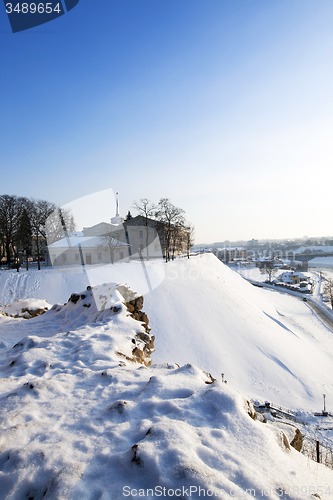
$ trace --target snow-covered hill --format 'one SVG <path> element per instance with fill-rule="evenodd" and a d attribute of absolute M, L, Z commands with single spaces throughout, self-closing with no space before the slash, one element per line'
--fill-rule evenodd
<path fill-rule="evenodd" d="M 316 492 L 323 499 L 330 498 L 333 481 L 333 471 L 311 461 L 290 447 L 286 437 L 272 426 L 253 419 L 253 409 L 247 398 L 219 380 L 214 382 L 209 374 L 192 365 L 160 364 L 150 367 L 130 361 L 134 345 L 145 331 L 144 325 L 130 317 L 119 287 L 112 285 L 105 285 L 73 295 L 66 305 L 59 305 L 37 318 L 31 320 L 2 318 L 2 334 L 7 343 L 15 329 L 28 336 L 2 350 L 0 363 L 0 500 L 117 500 L 137 497 L 198 498 L 212 496 L 220 500 L 227 498 L 311 499 Z"/>
<path fill-rule="evenodd" d="M 224 265 L 212 255 L 202 255 L 165 264 L 151 261 L 145 264 L 149 282 L 153 290 L 147 294 L 147 279 L 140 262 L 110 266 L 89 270 L 89 276 L 73 272 L 61 273 L 53 270 L 27 273 L 4 272 L 0 274 L 0 303 L 4 303 L 10 296 L 14 299 L 32 296 L 45 299 L 52 303 L 67 300 L 71 293 L 85 288 L 87 284 L 110 281 L 126 283 L 139 293 L 145 295 L 145 307 L 155 338 L 154 363 L 175 362 L 181 365 L 191 363 L 211 373 L 219 380 L 223 372 L 229 385 L 245 393 L 252 398 L 267 400 L 293 408 L 320 410 L 322 406 L 322 394 L 326 393 L 328 406 L 333 400 L 333 334 L 315 316 L 305 303 L 291 297 L 279 302 L 275 298 L 282 296 L 277 292 L 266 292 L 254 287 Z M 12 335 L 19 335 L 17 327 Z M 0 339 L 3 330 L 0 325 Z M 44 328 L 44 335 L 49 335 Z"/>

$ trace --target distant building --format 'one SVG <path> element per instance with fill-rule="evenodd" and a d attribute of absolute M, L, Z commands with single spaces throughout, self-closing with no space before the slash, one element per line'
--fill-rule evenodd
<path fill-rule="evenodd" d="M 130 255 L 140 254 L 144 257 L 154 258 L 159 257 L 165 257 L 168 248 L 171 258 L 181 255 L 186 254 L 188 242 L 188 233 L 182 229 L 172 226 L 168 226 L 166 223 L 139 215 L 123 222 L 123 226 L 125 230 L 126 238 L 126 242 L 130 244 Z"/>
<path fill-rule="evenodd" d="M 288 271 L 283 273 L 276 278 L 276 281 L 279 281 L 288 284 L 294 285 L 299 284 L 302 282 L 307 282 L 309 281 L 309 277 L 300 272 Z"/>
<path fill-rule="evenodd" d="M 212 253 L 218 258 L 222 261 L 227 263 L 233 261 L 241 260 L 245 260 L 247 257 L 247 249 L 242 247 L 229 247 L 227 248 L 218 248 L 212 249 Z"/>
<path fill-rule="evenodd" d="M 257 239 L 253 239 L 248 241 L 247 246 L 250 249 L 257 248 L 259 243 Z"/>
<path fill-rule="evenodd" d="M 283 267 L 283 263 L 281 259 L 277 259 L 277 258 L 274 259 L 270 257 L 262 257 L 254 259 L 256 267 L 260 268 L 260 269 L 270 266 L 282 268 Z M 287 269 L 289 269 L 289 266 L 286 266 Z"/>
<path fill-rule="evenodd" d="M 132 257 L 136 255 L 136 259 L 140 256 L 144 258 L 150 258 L 163 257 L 163 234 L 157 231 L 157 221 L 152 219 L 144 217 L 140 215 L 123 222 L 126 240 L 129 245 L 130 256 Z"/>

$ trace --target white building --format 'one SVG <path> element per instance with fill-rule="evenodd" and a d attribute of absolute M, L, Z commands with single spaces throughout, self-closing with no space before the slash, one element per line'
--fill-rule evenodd
<path fill-rule="evenodd" d="M 121 261 L 129 261 L 129 245 L 110 237 L 110 243 L 108 246 L 108 237 L 98 236 L 71 236 L 73 237 L 64 238 L 48 246 L 50 264 L 54 266 L 81 265 L 107 264 L 112 262 Z"/>
<path fill-rule="evenodd" d="M 129 262 L 130 252 L 130 244 L 126 241 L 125 232 L 122 224 L 123 220 L 119 213 L 119 201 L 117 192 L 116 205 L 116 213 L 115 217 L 111 218 L 111 223 L 102 222 L 91 227 L 83 228 L 82 232 L 77 232 L 69 235 L 49 245 L 48 246 L 48 260 L 47 265 L 57 266 L 80 265 L 86 265 L 107 264 L 119 261 Z"/>
<path fill-rule="evenodd" d="M 113 263 L 118 261 L 127 262 L 131 259 L 163 258 L 163 228 L 157 226 L 158 222 L 138 216 L 127 221 L 120 216 L 118 194 L 117 192 L 116 205 L 116 214 L 109 222 L 102 222 L 90 227 L 83 228 L 82 232 L 72 233 L 48 246 L 48 260 L 47 265 L 58 266 L 88 265 L 105 264 Z"/>

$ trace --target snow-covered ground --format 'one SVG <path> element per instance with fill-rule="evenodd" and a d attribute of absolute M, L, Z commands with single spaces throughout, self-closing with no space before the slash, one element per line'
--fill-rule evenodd
<path fill-rule="evenodd" d="M 87 266 L 82 270 L 81 266 L 69 266 L 65 268 L 59 268 L 46 267 L 39 270 L 26 271 L 22 269 L 18 274 L 16 270 L 6 271 L 0 271 L 0 305 L 7 305 L 23 298 L 33 298 L 46 300 L 50 303 L 64 303 L 73 292 L 83 290 L 89 285 L 94 286 L 98 284 L 112 282 L 127 282 L 135 290 L 143 294 L 156 287 L 164 280 L 164 263 L 160 260 L 147 262 L 143 265 L 139 262 L 124 263 L 115 265 Z"/>
<path fill-rule="evenodd" d="M 218 380 L 223 372 L 229 385 L 254 399 L 267 400 L 295 409 L 320 410 L 322 405 L 322 394 L 326 392 L 328 406 L 333 403 L 333 339 L 331 331 L 318 319 L 307 305 L 295 298 L 289 297 L 283 302 L 278 303 L 260 289 L 254 287 L 211 255 L 203 255 L 164 264 L 160 262 L 149 262 L 147 266 L 150 282 L 156 287 L 147 294 L 147 281 L 139 262 L 109 266 L 90 271 L 91 279 L 126 283 L 141 294 L 145 293 L 144 310 L 148 315 L 155 337 L 156 351 L 153 356 L 154 363 L 191 363 L 212 374 Z M 21 298 L 33 296 L 46 299 L 50 302 L 65 302 L 72 292 L 86 288 L 87 276 L 75 273 L 60 273 L 49 269 L 40 272 L 22 273 L 0 273 L 0 303 L 4 303 L 6 297 Z M 15 340 L 22 334 L 18 325 L 14 328 L 6 324 L 0 328 L 0 341 L 4 347 L 8 342 L 1 332 L 11 330 Z M 41 335 L 48 335 L 46 328 Z"/>
<path fill-rule="evenodd" d="M 332 496 L 333 471 L 308 459 L 289 446 L 289 442 L 278 427 L 252 420 L 253 410 L 246 397 L 235 390 L 232 383 L 213 382 L 209 373 L 188 363 L 182 366 L 172 363 L 155 364 L 150 368 L 128 361 L 139 331 L 145 333 L 142 325 L 129 316 L 116 284 L 82 292 L 66 305 L 57 305 L 42 316 L 34 319 L 0 318 L 1 336 L 6 345 L 0 356 L 0 500 L 92 500 L 115 500 L 138 497 L 197 498 L 209 496 L 222 500 L 228 498 L 310 499 L 315 494 L 328 499 Z M 203 350 L 218 346 L 215 329 L 216 303 L 220 304 L 220 325 L 226 320 L 231 330 L 222 343 L 226 349 L 234 334 L 239 348 L 234 350 L 235 371 L 242 369 L 236 354 L 243 358 L 249 344 L 253 318 L 267 322 L 267 311 L 274 315 L 277 307 L 289 311 L 288 322 L 293 321 L 296 307 L 253 288 L 212 258 L 203 257 L 169 265 L 164 282 L 146 297 L 146 311 L 155 312 L 151 325 L 157 337 L 170 332 L 169 339 L 162 339 L 157 350 L 167 346 L 174 359 L 189 338 L 183 338 L 186 320 L 197 347 Z M 189 317 L 204 317 L 206 329 L 200 333 Z M 298 309 L 299 317 L 293 328 L 301 331 L 305 326 L 304 310 Z M 174 314 L 178 323 L 176 331 L 171 336 L 168 320 Z M 241 331 L 247 317 L 250 327 L 250 334 Z M 241 314 L 233 307 L 243 305 L 245 313 Z M 189 357 L 193 356 L 193 346 L 187 345 Z M 258 349 L 260 334 L 252 340 Z M 238 317 L 242 326 L 234 333 Z M 240 343 L 241 333 L 246 346 Z M 29 294 L 29 279 L 25 291 Z M 164 290 L 165 298 L 157 293 Z"/>
<path fill-rule="evenodd" d="M 268 275 L 261 272 L 259 268 L 254 266 L 250 267 L 244 267 L 240 266 L 232 266 L 231 269 L 238 273 L 242 276 L 247 279 L 254 280 L 252 281 L 264 282 L 267 278 L 268 280 Z"/>

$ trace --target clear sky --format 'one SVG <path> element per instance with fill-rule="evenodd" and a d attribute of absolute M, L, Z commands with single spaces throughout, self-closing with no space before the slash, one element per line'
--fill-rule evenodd
<path fill-rule="evenodd" d="M 25 32 L 12 34 L 4 6 L 0 3 L 0 142 L 1 194 L 12 194 L 45 199 L 61 205 L 92 193 L 110 188 L 119 192 L 121 213 L 125 216 L 133 201 L 144 197 L 157 201 L 164 196 L 186 211 L 187 218 L 196 226 L 196 243 L 241 239 L 333 235 L 332 209 L 333 113 L 333 1 L 329 0 L 81 0 L 72 11 L 49 23 Z M 112 201 L 109 215 L 114 216 L 115 209 Z"/>

